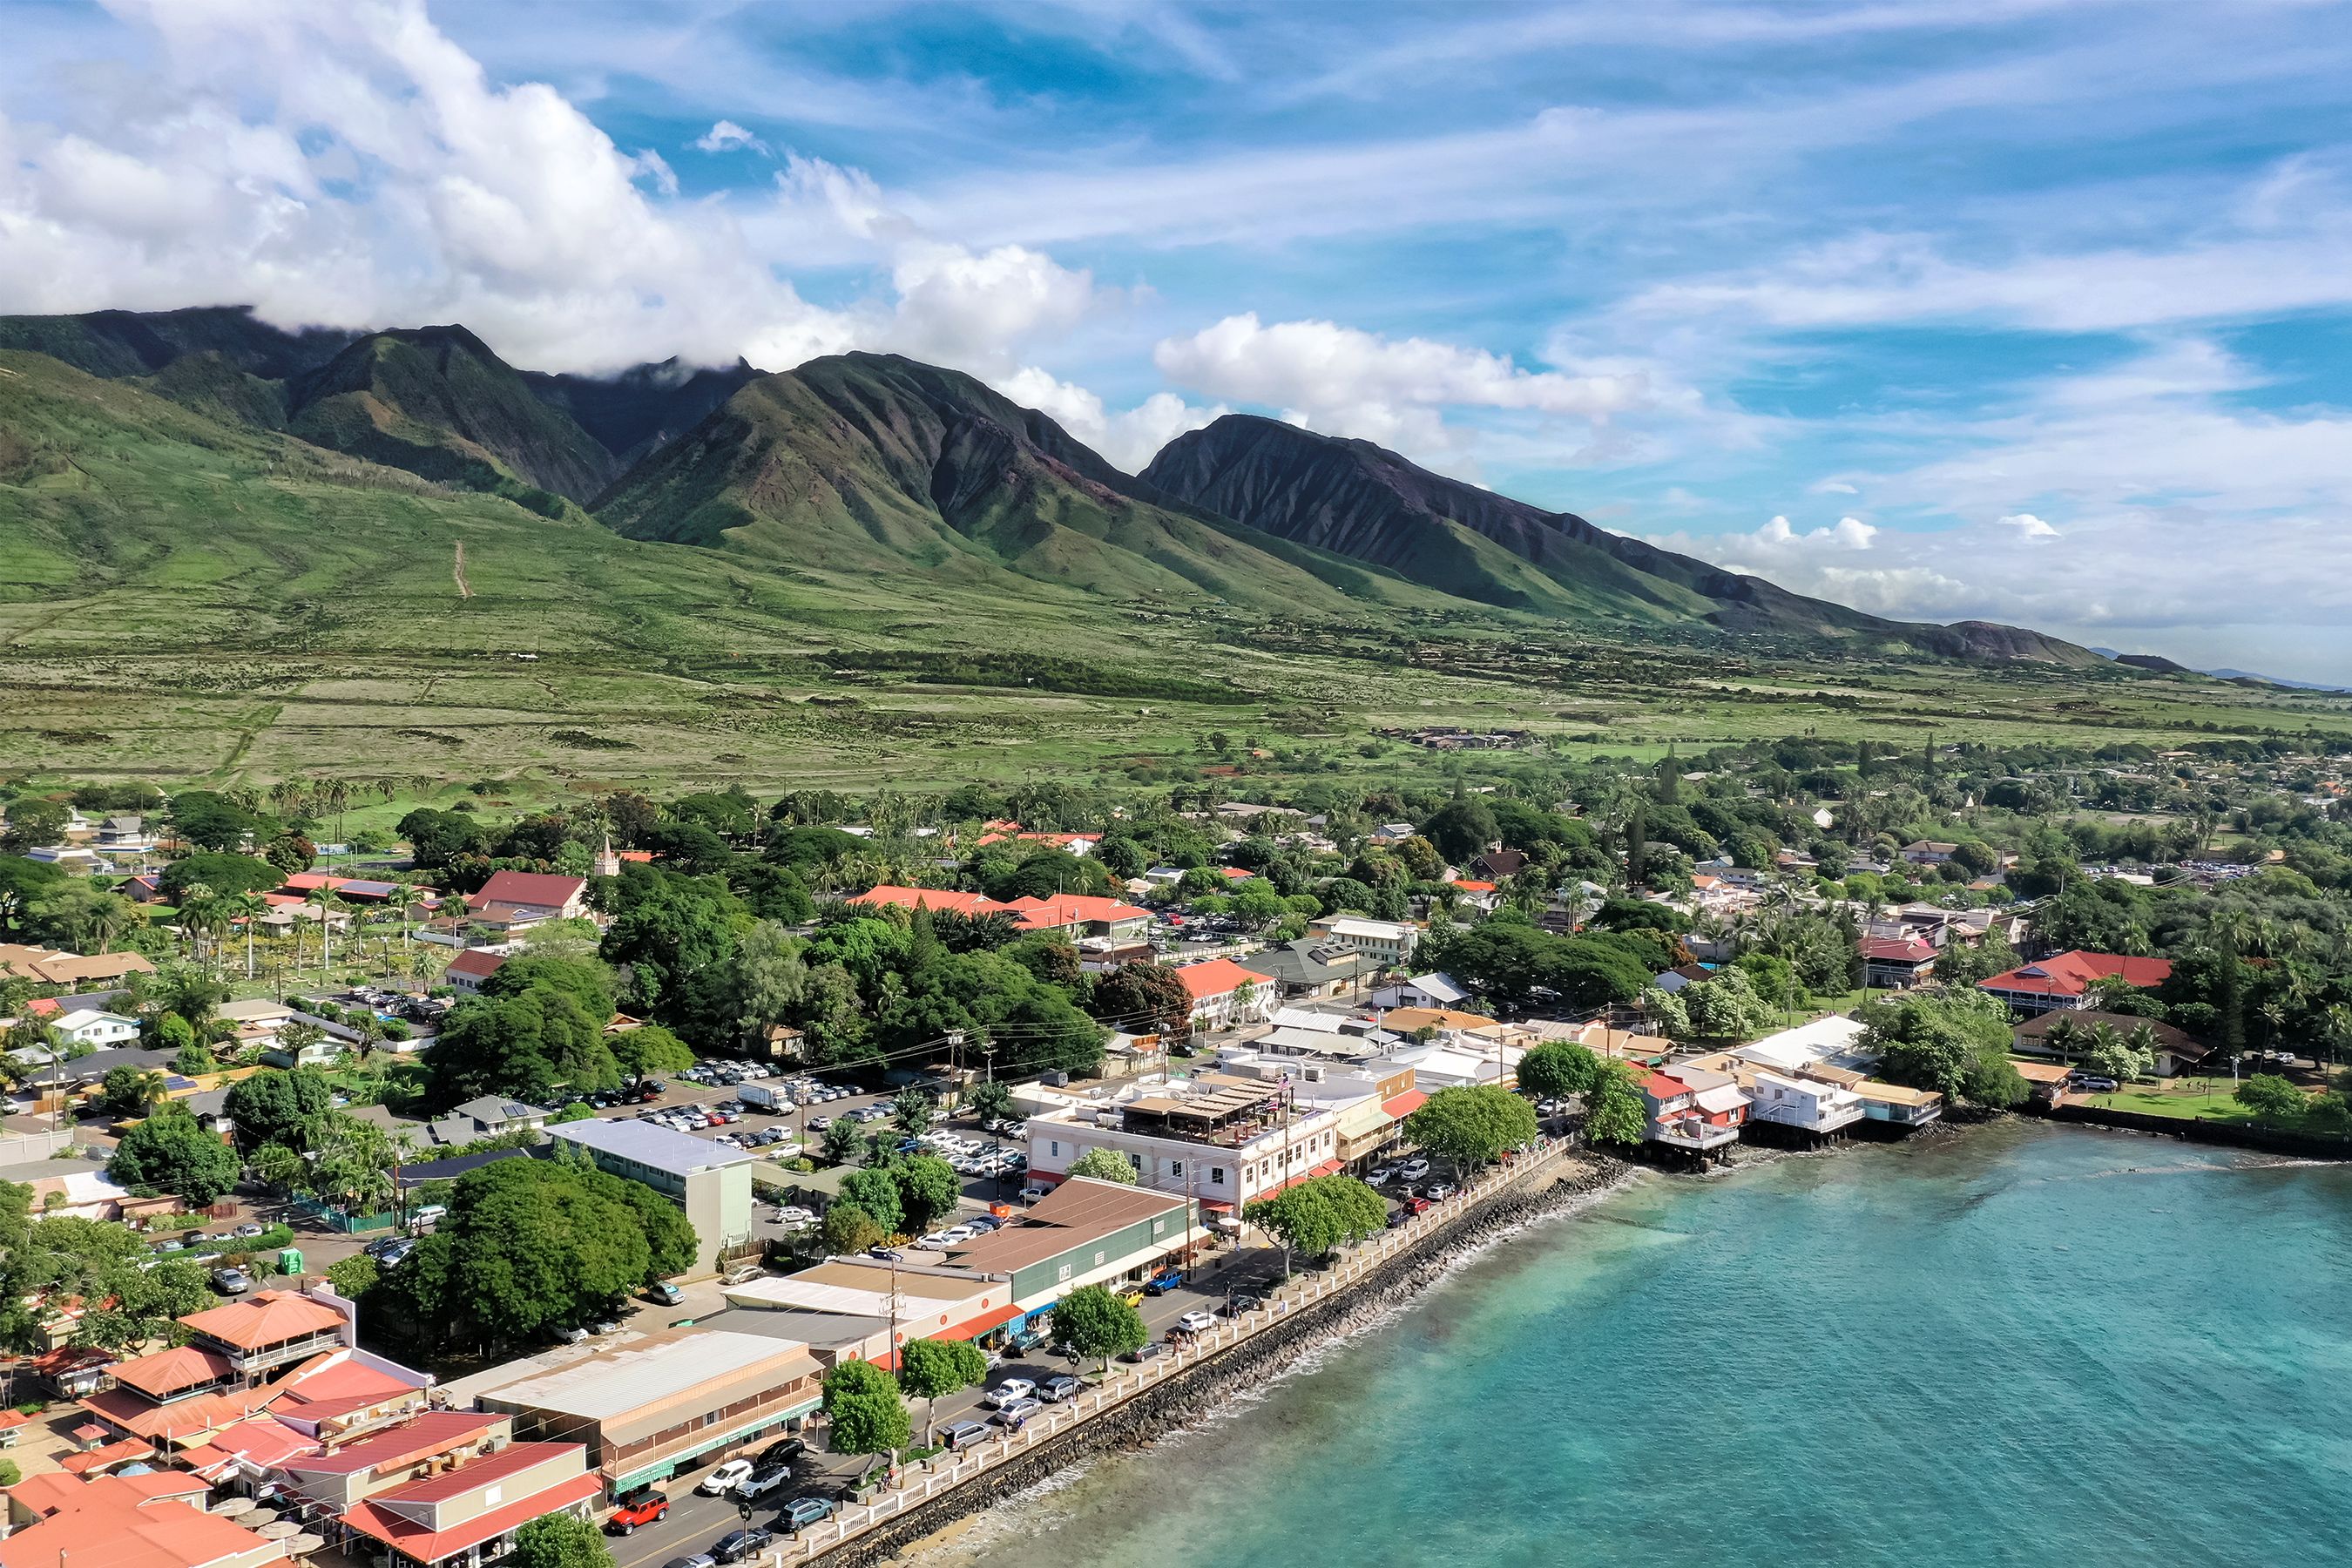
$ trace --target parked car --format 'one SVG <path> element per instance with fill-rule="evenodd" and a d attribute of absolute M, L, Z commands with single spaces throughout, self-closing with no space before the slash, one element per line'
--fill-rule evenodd
<path fill-rule="evenodd" d="M 722 1286 L 739 1286 L 760 1277 L 764 1270 L 758 1263 L 746 1263 L 730 1268 L 722 1278 Z"/>
<path fill-rule="evenodd" d="M 991 1424 L 1011 1430 L 1016 1429 L 1043 1407 L 1042 1403 L 1034 1397 L 1022 1397 L 1003 1402 L 990 1418 Z"/>
<path fill-rule="evenodd" d="M 1425 1197 L 1414 1194 L 1408 1194 L 1399 1200 L 1401 1210 L 1414 1215 L 1419 1215 L 1427 1211 L 1431 1205 L 1430 1200 Z"/>
<path fill-rule="evenodd" d="M 984 1393 L 979 1402 L 985 1407 L 999 1408 L 1014 1400 L 1028 1398 L 1035 1394 L 1036 1384 L 1029 1379 L 1014 1377 L 1005 1380 Z"/>
<path fill-rule="evenodd" d="M 1433 1202 L 1442 1202 L 1455 1194 L 1456 1189 L 1451 1183 L 1439 1182 L 1422 1187 L 1422 1195 Z"/>
<path fill-rule="evenodd" d="M 990 1435 L 988 1426 L 979 1421 L 965 1420 L 955 1422 L 940 1431 L 941 1445 L 950 1451 L 960 1451 L 987 1438 Z"/>
<path fill-rule="evenodd" d="M 446 1216 L 448 1210 L 445 1205 L 436 1204 L 421 1206 L 410 1215 L 410 1225 L 412 1228 L 429 1227 Z"/>
<path fill-rule="evenodd" d="M 1372 1168 L 1366 1179 L 1370 1184 L 1376 1186 L 1387 1185 L 1396 1179 L 1396 1166 L 1385 1164 Z"/>
<path fill-rule="evenodd" d="M 1126 1362 L 1140 1363 L 1168 1353 L 1169 1347 L 1162 1342 L 1150 1342 L 1135 1350 L 1124 1353 L 1119 1359 Z"/>
<path fill-rule="evenodd" d="M 1180 1268 L 1171 1268 L 1150 1279 L 1143 1285 L 1143 1293 L 1147 1296 L 1159 1296 L 1179 1288 L 1184 1283 L 1185 1276 Z"/>
<path fill-rule="evenodd" d="M 832 1516 L 836 1511 L 836 1505 L 833 1500 L 820 1496 L 809 1495 L 794 1499 L 783 1509 L 779 1521 L 794 1532 Z"/>
<path fill-rule="evenodd" d="M 255 1282 L 251 1276 L 243 1270 L 236 1268 L 224 1268 L 215 1270 L 212 1277 L 213 1287 L 221 1293 L 227 1295 L 240 1295 L 254 1289 Z"/>
<path fill-rule="evenodd" d="M 1214 1327 L 1214 1317 L 1210 1311 L 1203 1310 L 1193 1310 L 1182 1314 L 1174 1324 L 1177 1329 L 1187 1333 L 1197 1333 Z"/>
<path fill-rule="evenodd" d="M 237 1226 L 231 1235 L 239 1238 L 247 1238 L 259 1237 L 265 1234 L 267 1227 L 257 1223 L 249 1222 Z"/>
<path fill-rule="evenodd" d="M 658 1281 L 646 1287 L 644 1293 L 647 1300 L 665 1306 L 676 1306 L 681 1304 L 685 1299 L 683 1291 L 676 1285 L 667 1281 Z"/>
<path fill-rule="evenodd" d="M 721 1496 L 730 1492 L 753 1471 L 754 1466 L 751 1460 L 739 1458 L 725 1462 L 709 1472 L 695 1489 L 698 1493 L 708 1496 Z"/>
<path fill-rule="evenodd" d="M 566 1343 L 576 1344 L 584 1342 L 589 1337 L 588 1331 L 583 1328 L 576 1326 L 571 1326 L 559 1331 L 559 1338 Z"/>
<path fill-rule="evenodd" d="M 1265 1304 L 1263 1297 L 1246 1291 L 1234 1293 L 1229 1300 L 1226 1309 L 1228 1315 L 1234 1316 L 1262 1309 Z"/>
<path fill-rule="evenodd" d="M 1055 1404 L 1074 1397 L 1084 1390 L 1083 1381 L 1068 1373 L 1056 1373 L 1041 1380 L 1037 1385 L 1035 1397 L 1043 1403 Z"/>
<path fill-rule="evenodd" d="M 604 1523 L 606 1533 L 626 1535 L 641 1526 L 658 1522 L 666 1517 L 669 1507 L 668 1498 L 658 1492 L 650 1492 L 623 1500 Z"/>
<path fill-rule="evenodd" d="M 758 1466 L 734 1489 L 734 1495 L 746 1501 L 755 1501 L 788 1483 L 793 1476 L 792 1467 L 787 1463 L 772 1463 Z"/>
<path fill-rule="evenodd" d="M 152 1244 L 152 1250 L 159 1254 L 175 1253 L 184 1250 L 185 1243 L 177 1237 L 166 1237 Z"/>
<path fill-rule="evenodd" d="M 784 1436 L 772 1443 L 758 1456 L 757 1463 L 762 1466 L 777 1464 L 791 1464 L 808 1450 L 804 1440 L 796 1436 Z"/>
<path fill-rule="evenodd" d="M 715 1560 L 706 1553 L 693 1553 L 667 1560 L 661 1568 L 716 1568 Z"/>
<path fill-rule="evenodd" d="M 2116 1092 L 2120 1087 L 2118 1080 L 2110 1077 L 2095 1076 L 2084 1076 L 2077 1087 L 2087 1092 Z"/>
<path fill-rule="evenodd" d="M 772 1532 L 765 1529 L 753 1527 L 731 1531 L 714 1543 L 709 1553 L 717 1564 L 732 1564 L 754 1557 L 772 1544 L 774 1538 Z"/>
<path fill-rule="evenodd" d="M 1431 1169 L 1429 1162 L 1423 1158 L 1415 1158 L 1406 1162 L 1398 1167 L 1395 1173 L 1396 1179 L 1407 1183 L 1417 1183 L 1426 1178 Z"/>

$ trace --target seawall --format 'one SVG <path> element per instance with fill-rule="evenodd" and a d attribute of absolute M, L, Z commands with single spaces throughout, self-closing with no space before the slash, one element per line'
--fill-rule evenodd
<path fill-rule="evenodd" d="M 1279 1321 L 1083 1422 L 846 1542 L 805 1559 L 835 1568 L 861 1568 L 887 1562 L 901 1551 L 959 1521 L 1034 1487 L 1057 1472 L 1107 1454 L 1132 1451 L 1198 1421 L 1229 1394 L 1258 1385 L 1362 1316 L 1415 1295 L 1441 1278 L 1463 1255 L 1501 1236 L 1623 1181 L 1631 1169 L 1615 1160 L 1579 1151 L 1525 1180 L 1504 1185 L 1430 1229 L 1351 1282 L 1286 1314 Z"/>
<path fill-rule="evenodd" d="M 2096 1106 L 2070 1104 L 2026 1110 L 2057 1122 L 2104 1127 L 2303 1158 L 2352 1161 L 2352 1137 L 2334 1137 L 2236 1121 L 2161 1116 Z"/>

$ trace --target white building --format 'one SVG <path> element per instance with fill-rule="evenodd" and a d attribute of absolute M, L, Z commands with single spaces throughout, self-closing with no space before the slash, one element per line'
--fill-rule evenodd
<path fill-rule="evenodd" d="M 1850 1016 L 1832 1016 L 1780 1032 L 1735 1049 L 1731 1054 L 1742 1061 L 1758 1068 L 1792 1075 L 1816 1063 L 1861 1069 L 1875 1063 L 1875 1056 L 1861 1048 L 1864 1025 Z"/>
<path fill-rule="evenodd" d="M 1370 1005 L 1378 1009 L 1413 1008 L 1452 1009 L 1465 1006 L 1472 994 L 1444 972 L 1431 972 L 1374 990 Z"/>
<path fill-rule="evenodd" d="M 1399 965 L 1408 961 L 1417 945 L 1422 931 L 1411 923 L 1379 921 L 1348 914 L 1322 918 L 1309 923 L 1309 935 L 1339 942 L 1382 965 Z"/>
<path fill-rule="evenodd" d="M 1862 1096 L 1852 1089 L 1826 1082 L 1791 1077 L 1759 1068 L 1748 1079 L 1751 1120 L 1790 1126 L 1820 1135 L 1838 1131 L 1864 1118 L 1865 1108 Z"/>
<path fill-rule="evenodd" d="M 61 1015 L 50 1026 L 54 1033 L 69 1045 L 83 1045 L 97 1047 L 133 1045 L 140 1038 L 140 1026 L 135 1020 L 101 1010 L 81 1009 Z"/>
<path fill-rule="evenodd" d="M 1175 1081 L 1135 1099 L 1034 1116 L 1027 1124 L 1029 1174 L 1043 1184 L 1059 1183 L 1078 1157 L 1097 1147 L 1114 1150 L 1138 1167 L 1139 1185 L 1196 1199 L 1212 1213 L 1237 1214 L 1241 1206 L 1308 1177 L 1339 1171 L 1340 1103 L 1309 1101 L 1283 1083 L 1217 1074 Z"/>

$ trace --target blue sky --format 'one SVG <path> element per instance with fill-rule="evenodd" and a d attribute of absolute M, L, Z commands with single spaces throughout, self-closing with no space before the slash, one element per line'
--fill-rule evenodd
<path fill-rule="evenodd" d="M 594 370 L 673 353 L 780 367 L 851 347 L 890 349 L 971 370 L 1133 468 L 1174 433 L 1237 408 L 1381 441 L 1435 468 L 1887 615 L 2021 622 L 2098 644 L 2311 679 L 2352 677 L 2352 19 L 2339 4 L 2164 5 L 1935 0 L 1806 4 L 1193 5 L 1170 0 L 1030 0 L 1001 5 L 162 0 L 16 0 L 0 84 L 0 309 L 62 310 L 251 300 L 275 319 L 361 325 L 462 319 L 521 364 Z"/>

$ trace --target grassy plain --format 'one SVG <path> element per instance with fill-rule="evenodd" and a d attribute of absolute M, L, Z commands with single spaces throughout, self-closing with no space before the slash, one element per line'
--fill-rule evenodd
<path fill-rule="evenodd" d="M 1765 639 L 1369 606 L 1351 616 L 1247 611 L 1197 598 L 1110 601 L 1006 574 L 840 572 L 617 536 L 582 512 L 547 518 L 488 495 L 459 493 L 265 432 L 223 426 L 124 384 L 92 381 L 37 355 L 0 353 L 0 773 L 219 784 L 318 773 L 397 782 L 404 800 L 432 798 L 487 778 L 520 802 L 612 783 L 786 788 L 1118 782 L 1139 769 L 1199 771 L 1206 736 L 1223 731 L 1244 769 L 1373 779 L 1431 771 L 1442 758 L 1370 739 L 1372 728 L 1446 723 L 1528 730 L 1549 749 L 1648 756 L 1762 737 L 1870 738 L 1907 751 L 1929 741 L 2160 743 L 2352 724 L 2352 700 L 2206 679 L 1973 665 Z M 469 598 L 454 574 L 461 540 Z"/>

